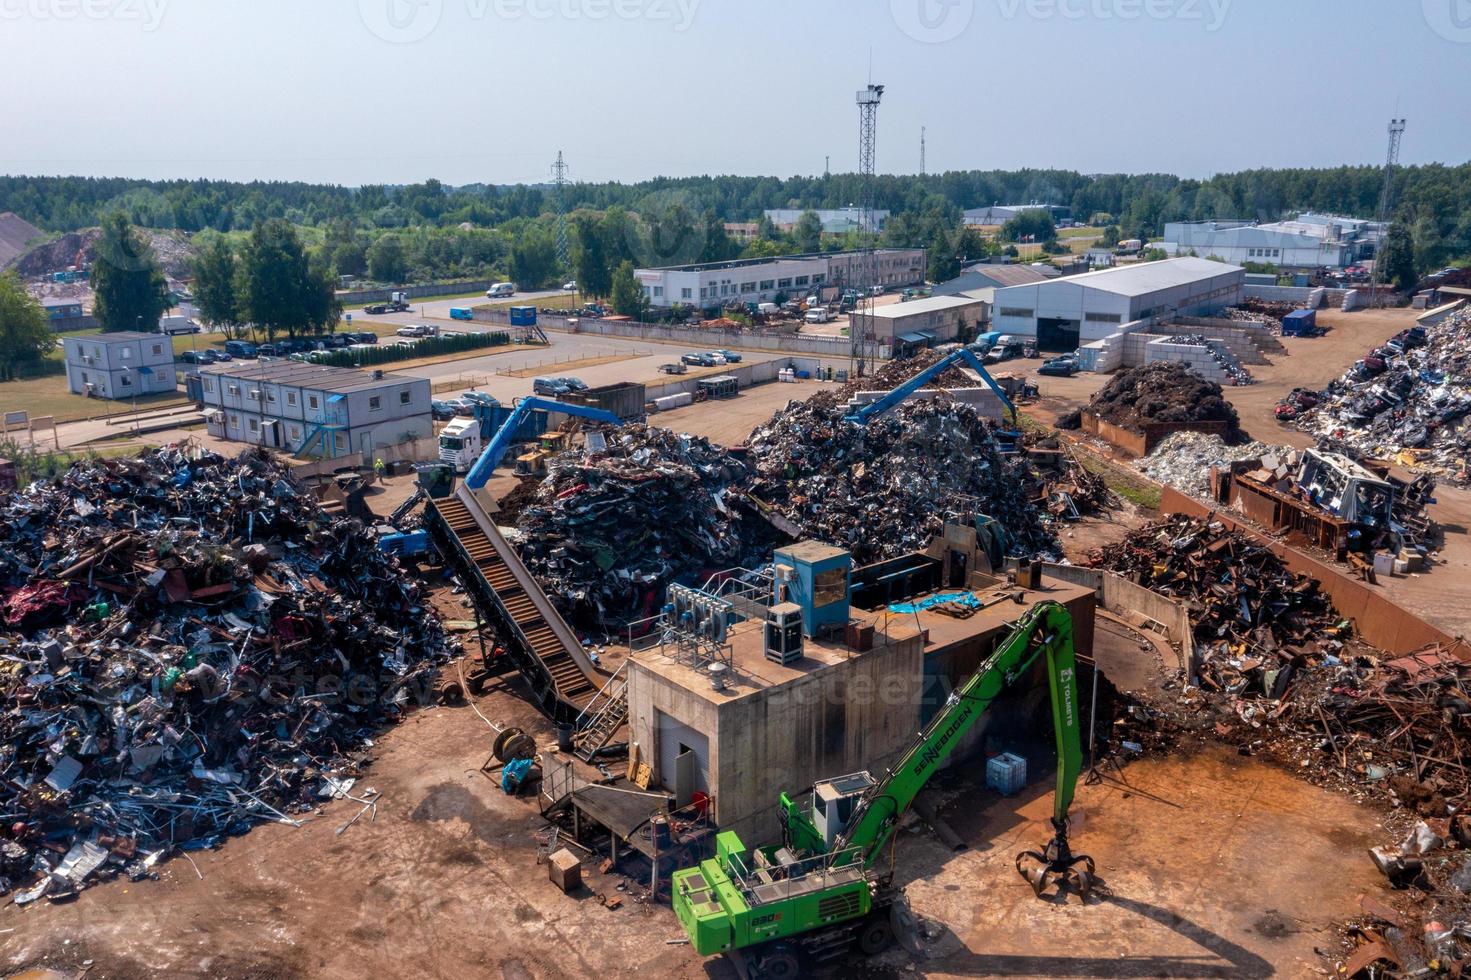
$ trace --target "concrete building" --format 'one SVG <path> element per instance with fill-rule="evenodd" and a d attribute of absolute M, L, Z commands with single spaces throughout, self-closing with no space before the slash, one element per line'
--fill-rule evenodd
<path fill-rule="evenodd" d="M 171 339 L 155 333 L 114 332 L 63 337 L 63 344 L 69 387 L 73 393 L 113 399 L 121 399 L 176 391 L 177 385 Z"/>
<path fill-rule="evenodd" d="M 835 252 L 640 269 L 636 273 L 651 306 L 665 308 L 682 305 L 704 308 L 720 307 L 731 302 L 749 303 L 774 302 L 778 295 L 799 299 L 814 291 L 839 289 L 847 285 L 868 281 L 863 271 L 865 252 Z M 873 256 L 873 281 L 887 289 L 923 282 L 926 255 L 923 249 L 877 249 Z"/>
<path fill-rule="evenodd" d="M 946 295 L 876 306 L 869 312 L 856 311 L 850 315 L 850 329 L 862 331 L 864 338 L 881 346 L 917 348 L 954 341 L 983 321 L 985 313 L 983 300 L 974 296 L 960 295 Z"/>
<path fill-rule="evenodd" d="M 845 234 L 852 231 L 864 231 L 864 209 L 857 207 L 834 209 L 813 209 L 821 224 L 823 234 Z M 779 231 L 790 233 L 807 209 L 767 209 L 765 215 Z M 889 210 L 873 209 L 871 230 L 882 231 L 890 216 Z"/>
<path fill-rule="evenodd" d="M 743 244 L 753 240 L 758 236 L 759 227 L 757 222 L 724 222 L 724 231 L 734 240 Z"/>
<path fill-rule="evenodd" d="M 1177 258 L 1101 270 L 1034 284 L 996 289 L 991 328 L 1005 333 L 1034 338 L 1042 351 L 1067 351 L 1118 332 L 1122 325 L 1151 317 L 1172 315 L 1209 316 L 1241 301 L 1245 275 L 1241 267 L 1199 258 Z"/>
<path fill-rule="evenodd" d="M 659 646 L 634 653 L 628 661 L 629 738 L 660 783 L 684 806 L 697 791 L 709 797 L 712 816 L 723 831 L 735 831 L 748 841 L 771 841 L 780 835 L 776 803 L 782 791 L 795 795 L 818 780 L 863 770 L 879 772 L 910 744 L 958 684 L 965 680 L 1008 634 L 1020 611 L 1043 598 L 1064 603 L 1072 614 L 1076 649 L 1092 651 L 1096 590 L 1045 577 L 1039 590 L 1024 592 L 1022 607 L 1010 602 L 993 605 L 964 621 L 928 611 L 891 617 L 887 602 L 904 600 L 909 594 L 859 598 L 857 580 L 865 570 L 854 569 L 847 599 L 836 582 L 841 622 L 849 625 L 830 636 L 805 638 L 800 659 L 784 664 L 767 658 L 763 622 L 755 617 L 735 625 L 729 633 L 728 683 L 716 690 L 709 671 Z M 1039 660 L 1032 675 L 1019 680 L 957 746 L 953 758 L 959 764 L 994 730 L 1022 732 L 1045 696 L 1045 672 Z M 974 554 L 974 531 L 968 541 L 939 543 L 934 567 L 948 570 L 958 554 L 964 579 L 983 589 Z"/>
<path fill-rule="evenodd" d="M 1213 222 L 1174 222 L 1165 224 L 1165 241 L 1149 246 L 1163 248 L 1169 255 L 1180 255 L 1192 252 L 1199 257 L 1215 257 L 1234 264 L 1256 263 L 1290 269 L 1343 268 L 1353 263 L 1353 251 L 1347 244 L 1322 236 L 1289 230 L 1287 225 L 1225 225 Z"/>
<path fill-rule="evenodd" d="M 934 286 L 932 290 L 932 296 L 951 296 L 971 293 L 976 290 L 1001 288 L 1042 282 L 1051 278 L 1030 265 L 978 263 L 967 268 L 956 278 Z"/>
<path fill-rule="evenodd" d="M 381 448 L 433 436 L 430 380 L 413 376 L 283 361 L 264 363 L 242 362 L 207 366 L 200 370 L 200 389 L 208 431 L 218 437 L 287 450 L 304 455 L 332 457 L 352 453 L 371 453 Z"/>

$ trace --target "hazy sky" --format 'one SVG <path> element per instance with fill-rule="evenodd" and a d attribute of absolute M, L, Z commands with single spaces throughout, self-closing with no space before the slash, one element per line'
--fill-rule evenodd
<path fill-rule="evenodd" d="M 69 0 L 0 0 L 0 172 L 398 183 L 434 176 L 451 183 L 541 181 L 561 148 L 576 179 L 599 180 L 713 173 L 792 175 L 856 168 L 856 93 L 871 77 L 887 87 L 879 117 L 878 166 L 884 172 L 918 171 L 920 126 L 928 127 L 928 170 L 1057 166 L 1085 171 L 1167 171 L 1194 177 L 1251 167 L 1383 162 L 1387 119 L 1396 111 L 1408 118 L 1402 161 L 1458 163 L 1471 158 L 1471 0 Z"/>

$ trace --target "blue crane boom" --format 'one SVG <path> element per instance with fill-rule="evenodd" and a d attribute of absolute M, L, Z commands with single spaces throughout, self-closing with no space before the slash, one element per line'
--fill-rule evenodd
<path fill-rule="evenodd" d="M 957 367 L 966 361 L 1001 401 L 1013 419 L 1016 415 L 1016 408 L 1007 395 L 989 374 L 980 358 L 968 348 L 962 347 L 947 355 L 909 380 L 894 388 L 878 400 L 858 409 L 846 416 L 846 421 L 863 424 L 897 406 L 916 391 L 951 367 Z"/>
<path fill-rule="evenodd" d="M 481 489 L 489 479 L 514 440 L 516 433 L 531 412 L 539 409 L 588 419 L 614 425 L 622 425 L 622 420 L 611 412 L 598 408 L 572 404 L 531 396 L 517 402 L 514 409 L 495 433 L 484 451 L 469 471 L 464 481 L 466 486 L 473 490 Z"/>

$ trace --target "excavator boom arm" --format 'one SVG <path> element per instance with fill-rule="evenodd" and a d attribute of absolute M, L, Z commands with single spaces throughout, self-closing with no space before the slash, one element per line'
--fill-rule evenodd
<path fill-rule="evenodd" d="M 613 425 L 621 425 L 621 420 L 611 412 L 598 408 L 572 404 L 532 396 L 521 399 L 502 425 L 493 435 L 485 450 L 466 475 L 465 485 L 474 490 L 482 489 L 515 439 L 515 434 L 531 411 L 538 409 L 565 414 Z"/>
<path fill-rule="evenodd" d="M 945 763 L 953 749 L 1005 689 L 1028 671 L 1040 656 L 1046 659 L 1058 757 L 1054 820 L 1063 822 L 1072 803 L 1082 761 L 1079 715 L 1071 618 L 1065 608 L 1056 602 L 1042 602 L 1029 611 L 987 661 L 960 686 L 892 770 L 867 793 L 830 853 L 862 853 L 865 865 L 871 865 L 894 832 L 901 817 L 920 790 Z"/>

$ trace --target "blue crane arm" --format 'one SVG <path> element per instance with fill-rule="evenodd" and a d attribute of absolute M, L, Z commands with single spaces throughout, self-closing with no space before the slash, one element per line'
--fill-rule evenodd
<path fill-rule="evenodd" d="M 537 409 L 575 416 L 614 425 L 620 425 L 622 420 L 611 412 L 598 408 L 566 403 L 532 396 L 520 400 L 502 425 L 495 433 L 484 451 L 469 471 L 464 482 L 472 490 L 481 489 L 489 479 L 514 440 L 515 435 L 529 414 Z"/>
<path fill-rule="evenodd" d="M 1006 394 L 989 374 L 980 358 L 968 348 L 963 347 L 952 352 L 901 385 L 897 386 L 881 398 L 847 416 L 847 421 L 863 424 L 895 407 L 947 369 L 967 362 L 1001 401 L 1010 415 L 1014 418 L 1016 414 L 1015 406 Z"/>

